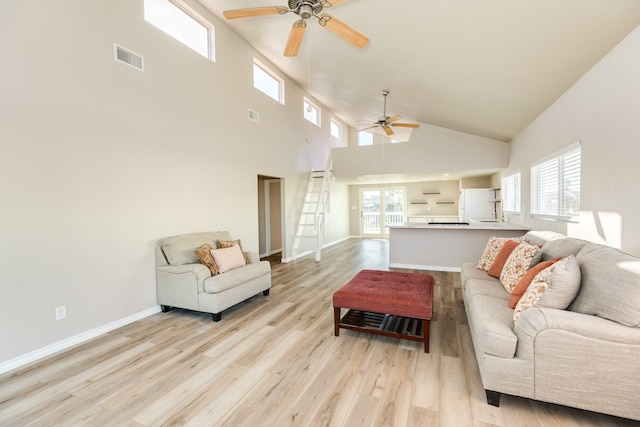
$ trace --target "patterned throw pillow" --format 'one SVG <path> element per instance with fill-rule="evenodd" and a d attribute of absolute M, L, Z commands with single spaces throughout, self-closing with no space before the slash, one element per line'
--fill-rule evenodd
<path fill-rule="evenodd" d="M 488 271 L 494 262 L 506 240 L 513 240 L 519 242 L 523 242 L 525 237 L 500 238 L 493 236 L 491 236 L 484 250 L 480 260 L 474 267 L 484 271 Z"/>
<path fill-rule="evenodd" d="M 511 293 L 509 301 L 509 307 L 514 309 L 522 296 L 527 290 L 529 286 L 533 280 L 539 273 L 559 260 L 559 258 L 553 260 L 543 261 L 529 269 L 517 284 Z"/>
<path fill-rule="evenodd" d="M 542 255 L 541 250 L 538 246 L 531 245 L 525 242 L 521 242 L 513 251 L 507 260 L 500 275 L 500 281 L 507 292 L 511 293 L 521 279 L 530 268 L 539 263 Z"/>
<path fill-rule="evenodd" d="M 567 308 L 575 298 L 580 288 L 581 276 L 579 266 L 574 256 L 571 255 L 558 261 L 537 274 L 534 278 L 524 294 L 520 299 L 515 308 L 513 315 L 514 323 L 523 311 L 534 306 L 538 307 L 559 309 L 563 310 Z"/>
<path fill-rule="evenodd" d="M 210 269 L 212 276 L 216 275 L 219 273 L 217 265 L 210 251 L 214 248 L 209 244 L 206 244 L 194 250 L 194 252 L 199 261 Z"/>
<path fill-rule="evenodd" d="M 240 239 L 236 239 L 238 240 L 229 241 L 219 240 L 217 242 L 217 247 L 218 249 L 231 247 L 237 244 L 240 248 L 240 250 L 245 260 L 245 263 L 249 263 L 247 256 L 244 251 Z"/>
<path fill-rule="evenodd" d="M 495 278 L 499 278 L 506 262 L 513 251 L 520 243 L 512 240 L 506 240 L 503 245 L 502 248 L 496 257 L 493 263 L 487 272 L 487 274 Z"/>

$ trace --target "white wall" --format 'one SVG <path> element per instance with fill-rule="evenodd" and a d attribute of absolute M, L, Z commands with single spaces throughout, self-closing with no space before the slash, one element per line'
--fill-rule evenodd
<path fill-rule="evenodd" d="M 511 149 L 509 165 L 502 175 L 519 169 L 522 174 L 522 215 L 518 217 L 511 216 L 510 220 L 527 224 L 535 229 L 547 229 L 621 248 L 626 251 L 640 256 L 640 198 L 638 194 L 638 182 L 640 178 L 640 27 L 635 30 L 509 144 Z M 530 167 L 532 163 L 577 141 L 581 141 L 582 164 L 581 189 L 581 215 L 579 224 L 554 222 L 530 218 Z"/>
<path fill-rule="evenodd" d="M 374 145 L 366 146 L 356 146 L 356 136 L 350 137 L 351 147 L 333 148 L 334 172 L 337 177 L 349 176 L 389 174 L 399 173 L 404 174 L 429 174 L 440 175 L 444 173 L 457 174 L 461 173 L 479 175 L 495 173 L 508 165 L 509 147 L 506 143 L 453 130 L 422 123 L 419 128 L 414 130 L 408 142 L 394 144 L 382 143 L 382 137 L 374 135 Z"/>
<path fill-rule="evenodd" d="M 325 108 L 322 129 L 302 118 L 303 90 L 286 77 L 286 106 L 281 106 L 252 87 L 252 59 L 257 53 L 232 31 L 192 1 L 193 7 L 216 24 L 216 62 L 210 62 L 143 20 L 143 0 L 60 1 L 3 0 L 0 6 L 0 48 L 4 58 L 0 63 L 0 192 L 1 201 L 0 246 L 0 363 L 157 306 L 153 248 L 160 237 L 204 230 L 227 230 L 236 238 L 241 238 L 247 250 L 258 251 L 258 174 L 283 178 L 288 237 L 293 238 L 308 174 L 319 153 L 329 153 L 329 116 Z M 144 74 L 113 60 L 113 42 L 145 56 Z M 337 219 L 328 234 L 336 239 L 348 233 Z M 54 307 L 66 304 L 69 318 L 59 321 L 54 320 Z M 247 120 L 248 107 L 260 112 L 260 125 Z"/>

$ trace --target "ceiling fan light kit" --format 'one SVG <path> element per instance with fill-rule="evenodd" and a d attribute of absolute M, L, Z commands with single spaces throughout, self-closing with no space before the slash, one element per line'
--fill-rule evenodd
<path fill-rule="evenodd" d="M 368 43 L 369 39 L 361 33 L 339 20 L 327 14 L 320 15 L 324 8 L 335 6 L 342 3 L 347 0 L 288 0 L 288 7 L 275 6 L 251 8 L 227 10 L 222 13 L 228 19 L 233 19 L 292 13 L 297 14 L 301 19 L 295 22 L 292 27 L 284 52 L 284 56 L 290 57 L 294 57 L 298 55 L 306 27 L 306 20 L 313 17 L 317 18 L 320 25 L 354 46 L 358 48 L 362 48 Z"/>

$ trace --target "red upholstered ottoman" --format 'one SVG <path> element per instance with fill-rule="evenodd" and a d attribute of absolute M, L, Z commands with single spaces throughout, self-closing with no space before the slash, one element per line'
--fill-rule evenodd
<path fill-rule="evenodd" d="M 432 276 L 424 274 L 368 270 L 362 270 L 352 279 L 333 295 L 335 336 L 339 336 L 340 328 L 424 342 L 425 352 L 429 352 L 429 322 L 432 316 L 432 308 L 434 280 Z M 349 309 L 341 319 L 341 308 Z"/>

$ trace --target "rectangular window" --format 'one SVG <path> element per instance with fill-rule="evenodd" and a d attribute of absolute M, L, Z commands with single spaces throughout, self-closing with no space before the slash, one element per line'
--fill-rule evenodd
<path fill-rule="evenodd" d="M 320 126 L 320 111 L 318 107 L 305 97 L 303 102 L 304 110 L 304 118 L 317 126 Z"/>
<path fill-rule="evenodd" d="M 368 132 L 360 131 L 362 132 L 358 132 L 358 145 L 360 146 L 373 145 L 373 134 L 369 132 Z"/>
<path fill-rule="evenodd" d="M 284 81 L 256 59 L 254 57 L 253 72 L 253 81 L 254 87 L 278 102 L 284 105 Z"/>
<path fill-rule="evenodd" d="M 207 58 L 213 60 L 215 59 L 213 45 L 213 25 L 207 22 L 201 17 L 178 6 L 173 2 L 169 0 L 144 0 L 144 16 L 145 20 L 181 42 Z"/>
<path fill-rule="evenodd" d="M 502 178 L 501 183 L 501 192 L 503 207 L 503 212 L 508 213 L 520 213 L 521 209 L 521 174 L 519 171 Z"/>
<path fill-rule="evenodd" d="M 564 220 L 576 219 L 579 215 L 580 209 L 580 187 L 581 151 L 580 144 L 577 143 L 557 154 L 533 165 L 531 169 L 531 207 L 533 216 L 545 217 Z"/>
<path fill-rule="evenodd" d="M 332 118 L 331 121 L 331 136 L 339 140 L 342 140 L 342 126 L 336 120 Z"/>

